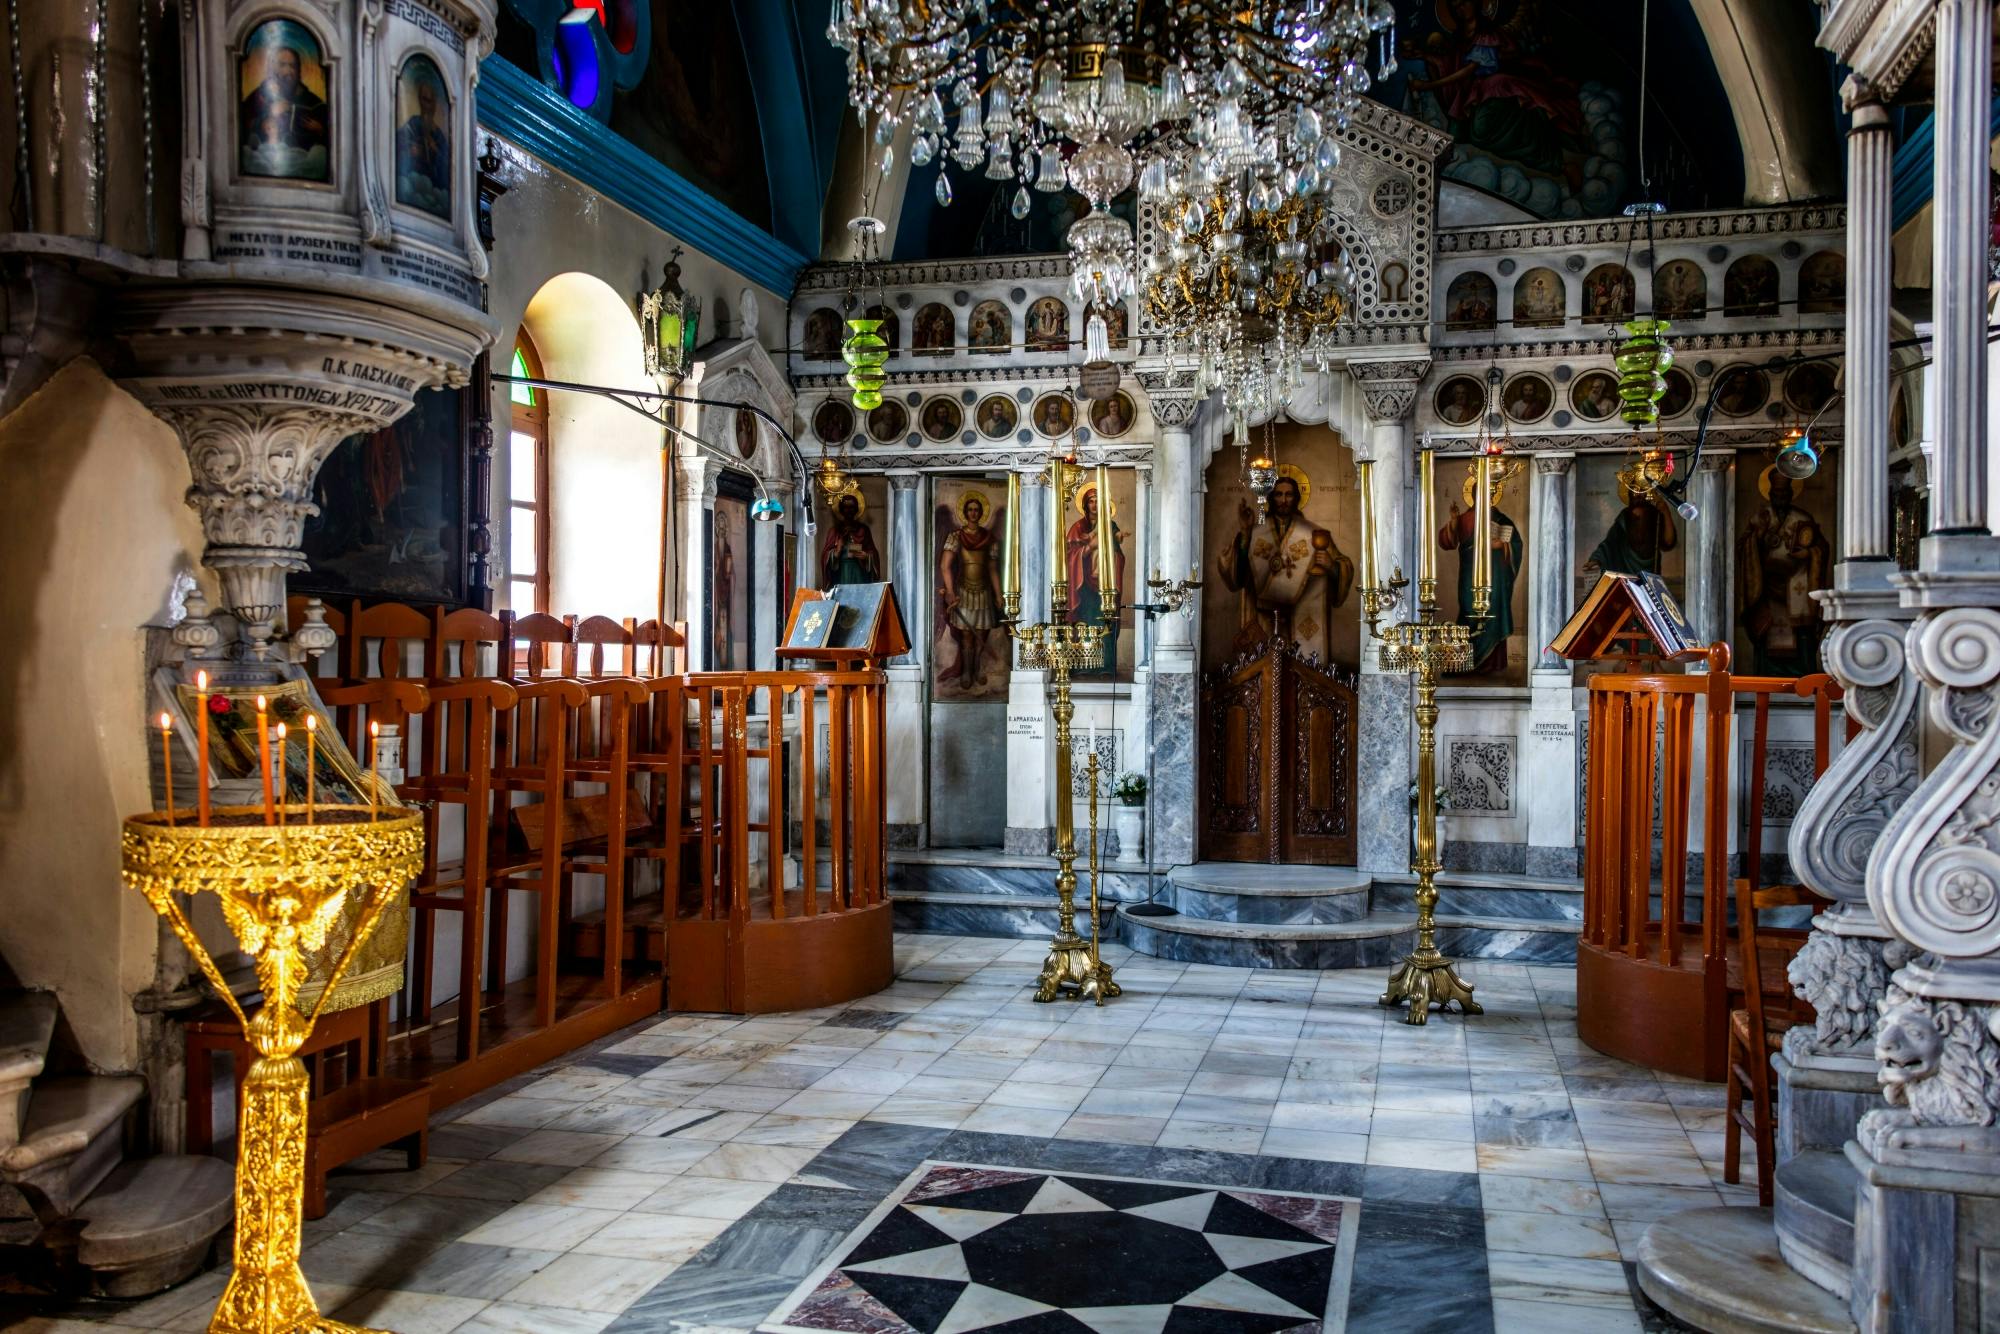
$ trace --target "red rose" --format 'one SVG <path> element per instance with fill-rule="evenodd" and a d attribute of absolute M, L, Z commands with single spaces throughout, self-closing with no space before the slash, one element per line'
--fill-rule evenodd
<path fill-rule="evenodd" d="M 225 696 L 217 694 L 210 697 L 208 703 L 208 708 L 211 713 L 222 715 L 230 714 L 233 709 L 232 702 Z"/>

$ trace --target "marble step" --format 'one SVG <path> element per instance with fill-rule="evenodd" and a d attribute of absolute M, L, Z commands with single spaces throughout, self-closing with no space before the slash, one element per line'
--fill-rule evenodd
<path fill-rule="evenodd" d="M 1052 892 L 1039 895 L 941 891 L 903 891 L 890 893 L 895 927 L 900 931 L 955 935 L 1014 938 L 1032 938 L 1052 935 L 1057 928 L 1058 900 Z M 1117 940 L 1120 919 L 1112 903 L 1103 900 L 1101 931 L 1104 940 Z M 1078 927 L 1087 931 L 1087 918 L 1079 898 Z"/>
<path fill-rule="evenodd" d="M 1443 872 L 1437 877 L 1438 913 L 1455 916 L 1504 917 L 1582 922 L 1583 890 L 1581 882 L 1497 873 Z M 1416 877 L 1406 873 L 1373 875 L 1373 907 L 1380 909 L 1415 912 Z"/>
<path fill-rule="evenodd" d="M 123 1157 L 123 1122 L 146 1092 L 146 1081 L 140 1076 L 74 1076 L 36 1081 L 20 1141 L 0 1151 L 0 1180 L 43 1202 L 36 1212 L 68 1216 L 117 1166 Z"/>
<path fill-rule="evenodd" d="M 0 993 L 0 1151 L 19 1142 L 27 1115 L 31 1082 L 42 1073 L 58 1016 L 58 1002 L 53 992 L 18 990 Z"/>
<path fill-rule="evenodd" d="M 1349 868 L 1207 862 L 1175 868 L 1167 877 L 1167 889 L 1161 900 L 1189 917 L 1213 921 L 1281 925 L 1314 925 L 1356 921 L 1366 916 L 1370 907 L 1371 876 Z"/>
<path fill-rule="evenodd" d="M 1792 1270 L 1780 1253 L 1773 1225 L 1773 1210 L 1766 1208 L 1714 1207 L 1677 1213 L 1652 1224 L 1641 1237 L 1637 1258 L 1638 1283 L 1647 1296 L 1674 1317 L 1709 1334 L 1851 1334 L 1855 1329 L 1845 1298 L 1829 1292 Z"/>
<path fill-rule="evenodd" d="M 1834 1294 L 1844 1295 L 1848 1291 L 1853 1249 L 1857 1175 L 1842 1151 L 1817 1149 L 1803 1151 L 1776 1167 L 1774 1190 L 1774 1225 L 1781 1252 L 1795 1270 Z"/>
<path fill-rule="evenodd" d="M 1377 967 L 1391 964 L 1415 946 L 1415 915 L 1375 912 L 1357 921 L 1306 925 L 1221 922 L 1186 916 L 1135 916 L 1121 907 L 1121 937 L 1136 952 L 1173 961 L 1236 967 L 1313 969 Z"/>
<path fill-rule="evenodd" d="M 892 853 L 888 867 L 888 889 L 892 896 L 921 893 L 1008 895 L 1053 899 L 1055 866 L 1052 858 L 973 850 L 935 850 Z M 1116 901 L 1141 901 L 1156 887 L 1164 892 L 1166 869 L 1160 868 L 1150 886 L 1144 867 L 1112 863 L 1100 867 L 1100 897 Z M 1085 859 L 1079 858 L 1075 868 L 1080 882 L 1087 883 Z"/>
<path fill-rule="evenodd" d="M 90 1273 L 92 1290 L 99 1296 L 122 1299 L 149 1296 L 182 1281 L 201 1267 L 215 1238 L 233 1219 L 234 1174 L 228 1162 L 211 1156 L 171 1155 L 126 1161 L 117 1167 L 76 1211 L 85 1222 L 78 1238 L 77 1261 Z"/>

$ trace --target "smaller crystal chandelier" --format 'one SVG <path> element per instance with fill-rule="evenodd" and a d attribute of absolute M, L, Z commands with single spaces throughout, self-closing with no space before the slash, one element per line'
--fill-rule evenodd
<path fill-rule="evenodd" d="M 684 292 L 679 282 L 680 270 L 677 260 L 684 251 L 676 246 L 665 265 L 660 287 L 641 296 L 641 318 L 645 371 L 650 376 L 676 380 L 685 375 L 698 340 L 700 299 Z"/>

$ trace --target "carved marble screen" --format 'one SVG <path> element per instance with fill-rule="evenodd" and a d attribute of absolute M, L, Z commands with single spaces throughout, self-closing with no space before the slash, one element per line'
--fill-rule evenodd
<path fill-rule="evenodd" d="M 1825 629 L 1822 607 L 1810 592 L 1832 586 L 1840 454 L 1826 456 L 1814 476 L 1797 482 L 1776 472 L 1771 451 L 1744 451 L 1735 458 L 1734 588 L 1731 602 L 1734 616 L 1733 667 L 1736 673 L 1794 677 L 1820 670 L 1819 652 Z"/>
<path fill-rule="evenodd" d="M 1474 486 L 1472 461 L 1464 456 L 1437 460 L 1434 503 L 1437 526 L 1431 534 L 1417 534 L 1417 541 L 1430 541 L 1436 553 L 1441 620 L 1468 625 L 1473 640 L 1474 666 L 1471 672 L 1451 679 L 1466 683 L 1524 685 L 1532 653 L 1526 640 L 1528 623 L 1526 561 L 1530 543 L 1529 460 L 1518 457 L 1505 461 L 1510 466 L 1495 488 L 1492 522 L 1488 536 L 1492 552 L 1493 616 L 1477 622 L 1468 614 L 1474 557 Z"/>
<path fill-rule="evenodd" d="M 932 584 L 934 595 L 932 659 L 934 701 L 1005 701 L 1010 677 L 1011 642 L 1001 625 L 1001 565 L 1006 486 L 1001 478 L 942 476 L 935 479 L 932 497 Z"/>
<path fill-rule="evenodd" d="M 1227 661 L 1238 640 L 1260 638 L 1280 611 L 1289 619 L 1297 645 L 1321 660 L 1357 668 L 1361 635 L 1354 581 L 1359 544 L 1359 499 L 1352 451 L 1328 427 L 1278 424 L 1271 441 L 1281 472 L 1270 516 L 1262 516 L 1243 479 L 1240 453 L 1231 439 L 1218 451 L 1208 471 L 1203 532 L 1203 659 L 1212 665 Z M 1299 519 L 1281 525 L 1277 520 L 1288 488 L 1299 493 Z"/>

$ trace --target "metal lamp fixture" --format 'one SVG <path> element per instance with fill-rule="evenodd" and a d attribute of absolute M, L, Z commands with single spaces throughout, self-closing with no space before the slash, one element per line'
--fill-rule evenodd
<path fill-rule="evenodd" d="M 676 246 L 665 265 L 660 287 L 641 296 L 641 313 L 645 370 L 651 376 L 679 379 L 686 374 L 698 341 L 700 310 L 699 298 L 685 292 L 680 285 L 680 268 L 677 261 L 683 250 Z"/>

